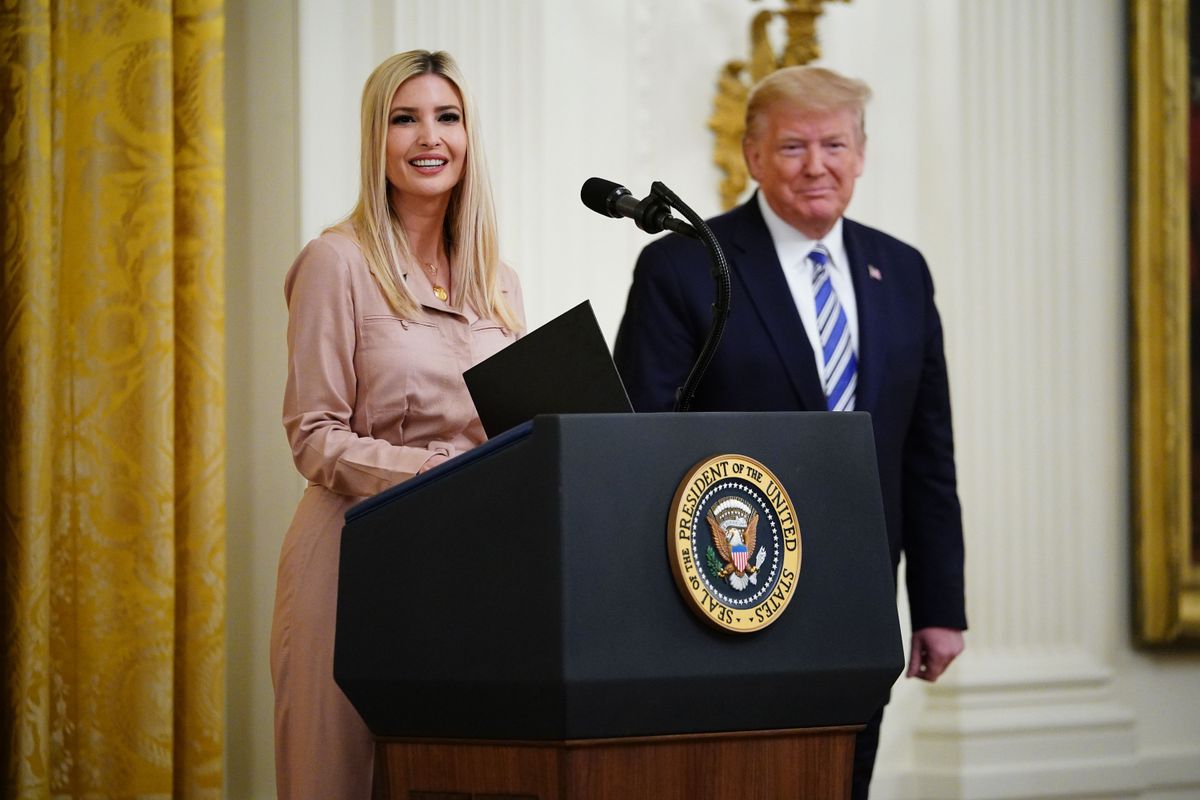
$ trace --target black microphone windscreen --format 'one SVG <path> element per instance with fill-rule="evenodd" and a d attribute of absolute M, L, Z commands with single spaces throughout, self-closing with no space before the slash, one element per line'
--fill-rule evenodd
<path fill-rule="evenodd" d="M 593 177 L 585 181 L 581 189 L 581 199 L 584 205 L 597 213 L 607 216 L 617 216 L 609 210 L 609 199 L 623 192 L 628 193 L 620 184 L 597 177 Z"/>

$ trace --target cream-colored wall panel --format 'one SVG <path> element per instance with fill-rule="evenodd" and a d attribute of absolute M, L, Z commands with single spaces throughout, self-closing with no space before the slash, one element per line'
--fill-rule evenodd
<path fill-rule="evenodd" d="M 226 9 L 227 270 L 226 277 L 227 371 L 227 679 L 225 796 L 232 798 L 274 798 L 272 714 L 273 700 L 268 664 L 268 649 L 279 548 L 303 484 L 294 468 L 281 422 L 282 395 L 286 371 L 286 315 L 282 280 L 298 249 L 300 156 L 297 100 L 296 12 L 289 3 L 228 2 Z"/>
<path fill-rule="evenodd" d="M 300 218 L 302 241 L 307 241 L 347 215 L 357 200 L 359 168 L 359 114 L 362 87 L 371 70 L 386 55 L 386 44 L 379 41 L 378 29 L 386 27 L 389 6 L 368 0 L 297 0 L 298 101 Z"/>

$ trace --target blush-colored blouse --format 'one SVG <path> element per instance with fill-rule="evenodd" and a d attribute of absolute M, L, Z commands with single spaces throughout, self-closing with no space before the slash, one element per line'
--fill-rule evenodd
<path fill-rule="evenodd" d="M 307 245 L 293 264 L 284 285 L 289 311 L 289 364 L 284 406 L 284 422 L 298 470 L 310 481 L 339 494 L 361 497 L 372 495 L 417 473 L 428 463 L 437 463 L 481 444 L 486 438 L 461 373 L 514 341 L 517 333 L 467 307 L 458 310 L 436 297 L 425 274 L 413 268 L 405 277 L 407 287 L 421 305 L 417 313 L 402 317 L 394 313 L 370 272 L 357 243 L 341 233 L 327 232 Z M 499 280 L 508 305 L 523 322 L 523 301 L 516 273 L 504 266 Z M 456 292 L 458 275 L 452 275 L 452 292 Z"/>

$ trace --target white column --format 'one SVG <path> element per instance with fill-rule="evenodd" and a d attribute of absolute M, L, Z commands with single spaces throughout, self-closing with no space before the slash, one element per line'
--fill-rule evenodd
<path fill-rule="evenodd" d="M 1134 714 L 1117 700 L 1111 662 L 1125 599 L 1115 578 L 1127 534 L 1126 480 L 1121 447 L 1126 409 L 1123 326 L 1126 272 L 1124 219 L 1125 109 L 1120 99 L 1123 4 L 1090 0 L 1014 0 L 1010 2 L 930 3 L 924 13 L 924 102 L 917 115 L 931 124 L 921 150 L 923 240 L 935 272 L 952 376 L 960 482 L 967 534 L 969 614 L 968 652 L 943 680 L 927 691 L 926 707 L 915 726 L 914 768 L 907 796 L 925 798 L 1137 797 L 1144 784 L 1137 762 Z"/>

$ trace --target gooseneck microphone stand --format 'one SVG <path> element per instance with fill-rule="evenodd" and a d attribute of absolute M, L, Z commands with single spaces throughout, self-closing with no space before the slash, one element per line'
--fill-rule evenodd
<path fill-rule="evenodd" d="M 692 230 L 690 234 L 705 245 L 709 253 L 711 264 L 711 273 L 716 285 L 716 297 L 712 307 L 712 323 L 700 352 L 683 385 L 676 390 L 675 412 L 688 412 L 699 383 L 710 365 L 720 341 L 730 312 L 731 282 L 729 267 L 721 247 L 715 236 L 705 222 L 671 190 L 659 180 L 651 184 L 651 193 L 642 203 L 658 203 L 677 210 L 690 223 Z M 651 213 L 646 214 L 645 219 L 661 218 L 662 214 Z M 669 214 L 664 207 L 661 211 Z"/>

